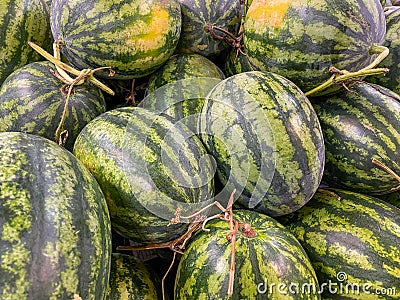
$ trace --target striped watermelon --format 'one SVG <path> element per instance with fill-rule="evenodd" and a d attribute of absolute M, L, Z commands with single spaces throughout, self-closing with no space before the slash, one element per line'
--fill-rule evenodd
<path fill-rule="evenodd" d="M 384 45 L 389 48 L 389 54 L 382 62 L 379 66 L 389 68 L 389 72 L 382 76 L 367 77 L 368 81 L 384 86 L 399 94 L 400 94 L 400 50 L 400 7 L 393 6 L 385 12 L 386 18 L 386 23 L 387 31 Z"/>
<path fill-rule="evenodd" d="M 154 284 L 150 273 L 146 266 L 137 258 L 131 255 L 117 253 L 113 253 L 111 257 L 111 265 L 109 285 L 108 286 L 106 300 L 129 300 L 146 299 L 153 300 L 158 299 L 157 291 Z"/>
<path fill-rule="evenodd" d="M 183 223 L 167 226 L 170 220 L 175 217 L 175 211 L 180 207 L 183 215 L 190 215 L 195 204 L 204 202 L 212 198 L 213 194 L 212 165 L 208 160 L 199 160 L 206 152 L 199 139 L 185 127 L 176 125 L 167 118 L 140 107 L 124 107 L 109 111 L 92 120 L 79 134 L 74 147 L 74 153 L 92 173 L 98 181 L 105 195 L 109 207 L 113 228 L 122 235 L 134 241 L 141 243 L 152 243 L 168 241 L 176 238 L 186 231 L 188 223 Z"/>
<path fill-rule="evenodd" d="M 373 158 L 378 160 L 395 173 L 400 174 L 399 158 L 400 148 L 400 96 L 383 87 L 362 82 L 349 86 L 350 91 L 346 91 L 327 97 L 321 97 L 320 101 L 314 103 L 314 108 L 319 118 L 325 140 L 326 156 L 326 161 L 324 173 L 324 179 L 328 184 L 368 194 L 379 194 L 388 193 L 400 186 L 398 179 L 373 162 Z"/>
<path fill-rule="evenodd" d="M 31 0 L 27 1 L 19 0 L 4 0 L 1 2 L 0 17 L 0 86 L 9 74 L 18 68 L 23 66 L 31 62 L 41 59 L 40 55 L 28 46 L 27 42 L 32 41 L 40 45 L 46 49 L 51 49 L 52 39 L 50 28 L 48 8 L 44 1 L 38 0 Z"/>
<path fill-rule="evenodd" d="M 177 0 L 180 4 L 182 12 L 182 30 L 176 51 L 183 53 L 197 53 L 207 57 L 215 57 L 230 47 L 228 43 L 213 38 L 207 29 L 207 26 L 212 25 L 223 29 L 236 36 L 238 32 L 241 20 L 241 8 L 240 1 L 236 0 L 232 1 L 228 0 Z M 227 36 L 216 30 L 216 34 L 223 37 Z"/>
<path fill-rule="evenodd" d="M 282 76 L 267 72 L 251 71 L 232 76 L 219 83 L 207 96 L 200 122 L 200 130 L 204 144 L 217 163 L 217 173 L 228 195 L 235 189 L 240 196 L 238 202 L 242 205 L 272 216 L 277 216 L 289 213 L 303 206 L 312 196 L 319 184 L 322 176 L 324 163 L 324 144 L 319 122 L 311 104 L 298 87 Z M 227 194 L 221 193 L 223 199 Z"/>
<path fill-rule="evenodd" d="M 54 39 L 60 41 L 61 51 L 70 62 L 78 68 L 95 68 L 109 66 L 116 72 L 114 78 L 121 79 L 128 79 L 142 77 L 151 73 L 163 64 L 175 50 L 181 32 L 181 10 L 178 2 L 161 0 L 141 1 L 132 0 L 124 1 L 92 0 L 88 1 L 70 0 L 56 0 L 52 2 L 51 27 Z M 108 77 L 108 71 L 98 72 L 99 76 Z"/>
<path fill-rule="evenodd" d="M 276 1 L 261 0 L 253 0 L 248 10 L 244 24 L 244 45 L 250 61 L 256 68 L 277 73 L 291 80 L 305 92 L 310 90 L 322 83 L 332 75 L 328 70 L 332 66 L 352 72 L 362 69 L 371 63 L 376 56 L 372 54 L 374 45 L 382 45 L 384 41 L 386 32 L 385 19 L 382 6 L 378 0 L 283 0 Z"/>
<path fill-rule="evenodd" d="M 225 75 L 219 67 L 210 60 L 201 55 L 193 53 L 194 54 L 176 54 L 170 57 L 165 64 L 150 77 L 148 85 L 148 92 L 150 93 L 166 84 L 175 82 L 184 79 L 196 77 L 207 77 L 220 79 L 224 79 Z"/>
<path fill-rule="evenodd" d="M 170 116 L 176 121 L 183 121 L 193 132 L 197 132 L 197 122 L 198 116 L 201 112 L 205 97 L 211 89 L 225 77 L 221 69 L 210 60 L 199 54 L 194 53 L 192 54 L 177 54 L 173 56 L 156 72 L 149 79 L 147 95 L 140 104 L 142 107 L 153 110 L 161 114 L 161 112 Z"/>
<path fill-rule="evenodd" d="M 324 284 L 323 299 L 399 299 L 400 293 L 400 241 L 400 210 L 376 198 L 344 190 L 333 189 L 329 192 L 317 191 L 312 200 L 308 202 L 306 206 L 291 215 L 286 227 L 301 243 L 308 255 L 315 269 L 320 285 Z M 331 290 L 327 287 L 331 282 Z"/>
<path fill-rule="evenodd" d="M 6 80 L 1 87 L 0 92 L 0 131 L 18 131 L 30 133 L 42 136 L 55 141 L 55 135 L 63 114 L 67 93 L 67 89 L 64 84 L 52 74 L 51 70 L 55 70 L 54 65 L 49 62 L 33 62 L 14 71 Z M 64 130 L 68 130 L 68 136 L 65 146 L 67 149 L 72 151 L 73 145 L 78 134 L 89 121 L 106 110 L 106 106 L 102 92 L 98 88 L 91 84 L 85 83 L 86 84 L 74 86 L 73 91 L 69 99 L 65 120 L 60 132 Z"/>
<path fill-rule="evenodd" d="M 175 299 L 312 299 L 321 299 L 318 293 L 319 287 L 314 270 L 305 252 L 298 242 L 283 226 L 273 219 L 265 215 L 254 212 L 242 210 L 238 210 L 233 212 L 236 220 L 250 225 L 253 231 L 249 232 L 242 228 L 237 232 L 235 255 L 235 276 L 232 296 L 227 296 L 230 265 L 230 258 L 232 254 L 232 247 L 226 236 L 229 231 L 229 223 L 221 220 L 211 221 L 207 227 L 211 232 L 199 231 L 191 238 L 181 259 L 178 268 L 175 285 Z"/>
<path fill-rule="evenodd" d="M 12 132 L 2 132 L 0 138 L 0 299 L 74 299 L 74 295 L 85 299 L 104 300 L 109 278 L 111 254 L 111 224 L 105 198 L 97 182 L 84 166 L 69 152 L 53 142 L 41 137 L 24 133 Z"/>

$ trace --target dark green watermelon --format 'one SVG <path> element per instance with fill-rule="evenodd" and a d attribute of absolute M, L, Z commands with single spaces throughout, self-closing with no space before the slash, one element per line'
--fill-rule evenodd
<path fill-rule="evenodd" d="M 344 190 L 331 189 L 326 191 L 319 190 L 305 206 L 291 215 L 286 223 L 286 227 L 299 241 L 305 250 L 313 265 L 321 287 L 323 299 L 399 299 L 400 293 L 400 240 L 400 209 L 384 202 L 376 198 Z"/>
<path fill-rule="evenodd" d="M 381 86 L 363 82 L 359 82 L 349 86 L 350 90 L 345 90 L 340 93 L 330 96 L 321 98 L 314 102 L 314 108 L 319 118 L 323 133 L 325 144 L 326 161 L 324 172 L 324 181 L 331 185 L 369 194 L 382 194 L 391 192 L 400 186 L 399 180 L 372 161 L 377 160 L 382 163 L 396 174 L 400 174 L 399 158 L 400 148 L 400 96 Z"/>
<path fill-rule="evenodd" d="M 332 76 L 329 70 L 331 66 L 351 72 L 357 71 L 369 65 L 375 58 L 373 47 L 384 43 L 386 31 L 386 24 L 382 6 L 379 0 L 301 0 L 283 1 L 253 0 L 247 12 L 244 24 L 244 45 L 250 62 L 258 69 L 277 73 L 294 82 L 304 92 L 308 92 Z"/>
<path fill-rule="evenodd" d="M 180 80 L 184 79 L 204 77 L 216 78 L 221 80 L 225 78 L 225 76 L 221 69 L 213 62 L 202 55 L 193 53 L 191 54 L 186 54 L 185 53 L 172 55 L 163 66 L 150 76 L 148 86 L 148 93 L 152 93 L 157 89 L 169 83 L 173 83 Z"/>
<path fill-rule="evenodd" d="M 237 232 L 236 240 L 233 291 L 232 295 L 227 295 L 232 251 L 232 244 L 228 241 L 226 236 L 230 230 L 229 223 L 222 220 L 212 220 L 206 227 L 211 230 L 209 232 L 199 231 L 190 239 L 178 267 L 175 285 L 175 299 L 239 299 L 243 300 L 264 299 L 320 299 L 319 287 L 314 270 L 305 252 L 297 240 L 283 226 L 273 219 L 260 213 L 236 209 L 233 213 L 234 218 L 243 225 Z"/>
<path fill-rule="evenodd" d="M 214 39 L 207 29 L 208 26 L 215 26 L 227 31 L 235 37 L 238 33 L 242 15 L 240 1 L 220 0 L 178 0 L 181 6 L 182 16 L 182 30 L 176 51 L 182 53 L 197 53 L 204 56 L 214 58 L 230 47 L 229 43 L 218 39 Z M 223 38 L 227 35 L 219 31 L 214 32 Z"/>
<path fill-rule="evenodd" d="M 51 140 L 58 140 L 59 136 L 55 136 L 58 127 L 61 121 L 67 97 L 68 87 L 51 73 L 56 69 L 51 62 L 34 62 L 18 69 L 8 76 L 6 80 L 0 88 L 0 131 L 17 131 L 35 134 L 45 137 Z M 97 116 L 106 111 L 106 106 L 103 93 L 95 86 L 87 82 L 81 85 L 75 85 L 69 99 L 64 122 L 58 133 L 68 130 L 68 137 L 64 146 L 71 152 L 76 138 L 79 133 L 87 123 Z"/>
<path fill-rule="evenodd" d="M 104 195 L 95 179 L 84 166 L 69 152 L 50 140 L 34 135 L 17 132 L 1 132 L 0 138 L 0 299 L 73 299 L 79 296 L 83 299 L 100 300 L 105 298 L 109 278 L 111 255 L 111 224 L 108 210 Z"/>
<path fill-rule="evenodd" d="M 88 1 L 68 0 L 57 0 L 52 2 L 51 27 L 54 40 L 60 43 L 61 51 L 69 61 L 73 65 L 79 69 L 104 67 L 109 66 L 115 71 L 114 78 L 121 79 L 128 79 L 146 76 L 153 72 L 165 62 L 173 53 L 177 45 L 181 29 L 181 10 L 178 2 L 159 0 L 144 1 L 134 0 L 124 1 L 92 0 Z M 106 78 L 108 77 L 108 71 L 95 73 Z"/>
<path fill-rule="evenodd" d="M 324 142 L 318 119 L 310 102 L 297 86 L 282 76 L 267 72 L 252 71 L 234 75 L 222 81 L 211 90 L 204 105 L 200 121 L 200 129 L 201 137 L 209 152 L 216 160 L 218 177 L 223 185 L 221 202 L 236 188 L 239 204 L 273 216 L 277 216 L 289 213 L 303 206 L 310 199 L 320 183 L 324 166 Z"/>
<path fill-rule="evenodd" d="M 139 105 L 148 109 L 171 116 L 175 122 L 181 121 L 190 128 L 195 134 L 197 131 L 197 122 L 198 116 L 201 112 L 205 97 L 215 85 L 225 78 L 225 76 L 221 69 L 210 60 L 199 54 L 177 54 L 173 56 L 156 72 L 149 79 L 147 95 Z"/>
<path fill-rule="evenodd" d="M 187 229 L 189 223 L 184 222 L 168 226 L 170 220 L 175 217 L 175 213 L 178 208 L 182 210 L 183 215 L 190 215 L 207 201 L 211 201 L 213 196 L 213 171 L 211 162 L 200 158 L 206 154 L 206 150 L 199 140 L 187 127 L 176 125 L 168 118 L 164 116 L 159 116 L 153 112 L 139 107 L 124 107 L 109 111 L 92 120 L 79 134 L 74 147 L 74 153 L 97 179 L 105 195 L 109 207 L 113 228 L 123 236 L 140 243 L 154 243 L 172 240 L 183 234 Z"/>

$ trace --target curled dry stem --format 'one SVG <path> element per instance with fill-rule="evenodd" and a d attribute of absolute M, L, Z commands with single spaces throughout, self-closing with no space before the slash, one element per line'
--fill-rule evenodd
<path fill-rule="evenodd" d="M 234 195 L 236 191 L 235 189 L 231 194 L 226 209 L 217 200 L 198 211 L 188 216 L 181 216 L 181 208 L 178 208 L 175 212 L 175 217 L 171 219 L 168 225 L 177 224 L 183 219 L 193 220 L 190 224 L 185 234 L 175 240 L 168 242 L 153 244 L 149 244 L 142 246 L 118 246 L 116 250 L 146 250 L 153 249 L 168 248 L 174 251 L 174 257 L 167 271 L 162 280 L 162 294 L 164 299 L 165 295 L 164 290 L 164 282 L 175 261 L 176 253 L 182 254 L 187 242 L 195 232 L 201 228 L 203 230 L 208 232 L 210 230 L 204 227 L 207 222 L 213 219 L 220 219 L 229 223 L 229 231 L 226 235 L 226 239 L 231 243 L 231 253 L 229 275 L 227 295 L 232 295 L 234 286 L 235 272 L 236 237 L 239 230 L 241 228 L 243 234 L 247 237 L 255 237 L 257 234 L 255 230 L 247 223 L 239 222 L 234 218 L 233 211 Z M 221 210 L 223 214 L 218 214 L 208 217 L 206 217 L 201 213 L 213 206 L 216 206 Z"/>
<path fill-rule="evenodd" d="M 378 166 L 385 171 L 396 180 L 399 182 L 399 184 L 398 186 L 391 189 L 393 191 L 395 191 L 400 190 L 400 179 L 400 175 L 399 175 L 390 168 L 383 163 L 377 159 L 373 158 L 371 162 Z"/>
<path fill-rule="evenodd" d="M 210 33 L 210 34 L 213 39 L 220 40 L 224 41 L 233 47 L 236 50 L 235 63 L 237 59 L 240 52 L 243 55 L 247 55 L 244 51 L 244 47 L 242 43 L 243 35 L 244 32 L 242 27 L 241 26 L 237 36 L 234 35 L 228 31 L 223 28 L 209 24 L 205 25 L 205 30 Z M 221 35 L 217 34 L 217 31 L 223 34 Z"/>

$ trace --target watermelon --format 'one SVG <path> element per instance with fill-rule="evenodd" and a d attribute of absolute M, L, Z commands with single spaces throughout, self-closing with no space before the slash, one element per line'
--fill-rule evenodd
<path fill-rule="evenodd" d="M 230 229 L 228 222 L 221 220 L 211 220 L 207 226 L 209 232 L 199 231 L 190 239 L 178 266 L 175 284 L 175 299 L 320 299 L 319 287 L 313 267 L 304 250 L 296 239 L 283 226 L 270 217 L 253 211 L 237 210 L 232 212 L 235 219 L 242 224 L 237 233 L 235 251 L 235 272 L 232 297 L 227 295 L 232 247 L 226 236 Z"/>
<path fill-rule="evenodd" d="M 170 220 L 174 218 L 176 210 L 181 209 L 183 215 L 190 215 L 197 206 L 201 206 L 213 197 L 213 171 L 211 162 L 200 158 L 207 153 L 199 139 L 184 126 L 175 125 L 170 119 L 164 116 L 159 116 L 153 112 L 139 107 L 124 107 L 108 111 L 91 121 L 79 134 L 74 146 L 74 154 L 92 173 L 99 183 L 105 195 L 110 212 L 113 228 L 121 235 L 139 243 L 158 243 L 172 240 L 183 234 L 187 229 L 188 223 L 184 222 L 168 226 Z"/>
<path fill-rule="evenodd" d="M 181 121 L 190 128 L 193 132 L 197 133 L 197 122 L 198 116 L 201 112 L 205 97 L 211 89 L 225 77 L 221 69 L 210 60 L 199 54 L 194 53 L 192 54 L 177 54 L 173 56 L 156 72 L 149 79 L 147 95 L 140 104 L 142 107 L 156 111 L 158 113 L 163 113 L 172 117 L 175 122 Z"/>
<path fill-rule="evenodd" d="M 194 54 L 176 54 L 170 57 L 168 61 L 149 78 L 148 88 L 148 92 L 151 93 L 166 84 L 175 82 L 184 79 L 196 77 L 207 77 L 220 79 L 224 79 L 225 75 L 219 67 L 210 60 L 201 55 L 193 53 Z"/>
<path fill-rule="evenodd" d="M 245 207 L 273 216 L 283 215 L 299 209 L 310 199 L 321 181 L 324 165 L 324 142 L 318 118 L 310 102 L 297 86 L 282 76 L 269 72 L 251 71 L 234 75 L 222 81 L 213 88 L 207 96 L 200 120 L 201 138 L 210 154 L 215 158 L 217 166 L 217 175 L 224 187 L 221 193 L 221 201 L 235 189 L 239 197 L 237 203 Z"/>
<path fill-rule="evenodd" d="M 16 0 L 13 1 L 7 0 L 1 2 L 0 19 L 0 51 L 1 55 L 0 64 L 0 86 L 6 78 L 9 75 L 15 70 L 31 62 L 37 61 L 41 58 L 39 54 L 35 52 L 32 48 L 28 46 L 27 42 L 32 41 L 47 49 L 51 49 L 52 41 L 52 36 L 50 28 L 49 15 L 48 8 L 44 1 L 38 0 L 28 0 L 30 1 Z"/>
<path fill-rule="evenodd" d="M 119 253 L 113 253 L 111 257 L 111 265 L 109 285 L 108 286 L 106 300 L 119 300 L 154 299 L 158 299 L 156 288 L 149 271 L 142 261 L 131 255 Z"/>
<path fill-rule="evenodd" d="M 206 57 L 215 58 L 230 46 L 227 42 L 222 40 L 213 38 L 207 28 L 213 26 L 220 28 L 230 33 L 231 35 L 236 36 L 238 33 L 242 15 L 240 1 L 218 0 L 177 0 L 180 4 L 182 13 L 182 30 L 176 51 L 182 53 L 197 53 Z M 215 30 L 216 34 L 222 37 L 227 37 L 227 35 L 219 31 Z"/>
<path fill-rule="evenodd" d="M 320 285 L 324 285 L 322 296 L 327 299 L 398 299 L 400 288 L 400 235 L 400 209 L 373 197 L 345 190 L 330 189 L 317 191 L 312 199 L 305 206 L 288 217 L 285 223 L 286 227 L 299 241 L 308 255 L 315 269 Z"/>
<path fill-rule="evenodd" d="M 42 136 L 52 140 L 56 139 L 55 135 L 58 127 L 61 121 L 66 101 L 68 89 L 63 82 L 56 78 L 52 72 L 56 69 L 52 63 L 43 61 L 44 62 L 33 62 L 18 69 L 8 76 L 6 80 L 1 87 L 0 92 L 0 131 L 19 131 Z M 69 99 L 64 122 L 58 133 L 68 129 L 68 137 L 64 146 L 69 150 L 72 151 L 75 140 L 78 134 L 88 122 L 106 110 L 106 105 L 102 92 L 92 84 L 84 83 L 85 84 L 73 86 L 73 91 Z"/>
<path fill-rule="evenodd" d="M 181 10 L 178 2 L 161 0 L 141 1 L 136 0 L 122 1 L 92 0 L 88 1 L 68 0 L 57 0 L 52 2 L 51 28 L 54 39 L 60 44 L 61 51 L 73 66 L 79 69 L 91 68 L 91 69 L 108 66 L 112 68 L 115 73 L 113 78 L 120 79 L 130 79 L 145 76 L 153 72 L 165 62 L 173 53 L 177 45 L 181 29 Z M 95 73 L 105 78 L 109 76 L 107 71 Z"/>
<path fill-rule="evenodd" d="M 315 110 L 319 118 L 325 142 L 326 158 L 324 173 L 324 181 L 330 185 L 364 193 L 377 195 L 391 192 L 400 186 L 399 177 L 392 174 L 377 164 L 377 160 L 399 176 L 400 166 L 398 165 L 400 149 L 400 96 L 393 92 L 381 86 L 363 82 L 359 82 L 349 86 L 349 91 L 345 90 L 341 93 L 325 97 L 313 102 Z"/>
<path fill-rule="evenodd" d="M 380 64 L 381 67 L 385 67 L 390 70 L 384 76 L 375 76 L 367 77 L 367 81 L 375 83 L 381 85 L 390 89 L 396 93 L 400 94 L 400 50 L 400 7 L 392 6 L 386 11 L 385 11 L 387 31 L 384 45 L 389 48 L 389 54 Z"/>
<path fill-rule="evenodd" d="M 50 140 L 31 134 L 16 132 L 1 132 L 0 138 L 0 299 L 73 299 L 78 296 L 84 299 L 104 299 L 109 279 L 111 254 L 111 223 L 104 195 L 95 179 L 83 165 L 69 152 Z"/>
<path fill-rule="evenodd" d="M 386 25 L 382 6 L 378 0 L 281 0 L 277 1 L 261 0 L 253 0 L 248 10 L 244 24 L 244 45 L 251 64 L 260 70 L 264 70 L 277 73 L 294 82 L 302 91 L 306 92 L 318 86 L 332 76 L 329 70 L 331 66 L 351 72 L 357 71 L 366 67 L 376 58 L 375 49 L 377 45 L 382 45 L 385 39 Z"/>

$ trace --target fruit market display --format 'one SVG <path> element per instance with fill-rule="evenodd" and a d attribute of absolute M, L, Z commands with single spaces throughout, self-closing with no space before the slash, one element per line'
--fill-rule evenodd
<path fill-rule="evenodd" d="M 7 1 L 0 7 L 0 299 L 67 299 L 72 300 L 177 299 L 400 299 L 400 17 L 400 2 L 396 0 L 145 0 L 95 0 Z"/>

